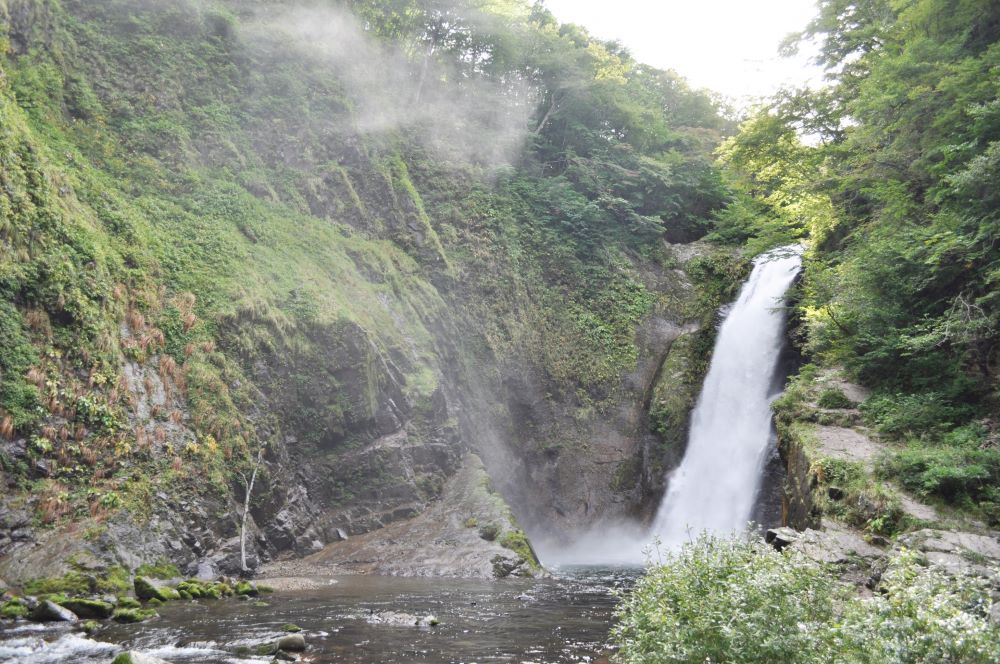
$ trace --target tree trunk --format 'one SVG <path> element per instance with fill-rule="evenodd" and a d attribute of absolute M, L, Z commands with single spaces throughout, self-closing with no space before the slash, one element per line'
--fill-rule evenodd
<path fill-rule="evenodd" d="M 548 110 L 534 131 L 534 135 L 539 135 L 546 125 L 555 111 L 557 110 L 558 105 L 555 94 L 553 94 Z"/>
<path fill-rule="evenodd" d="M 263 445 L 259 450 L 249 482 L 244 474 L 243 477 L 246 489 L 244 507 L 242 516 L 240 536 L 241 560 L 241 568 L 244 572 L 249 571 L 246 560 L 246 528 L 249 511 L 251 496 L 257 473 L 262 461 L 264 449 Z"/>
<path fill-rule="evenodd" d="M 422 63 L 420 76 L 419 78 L 414 100 L 414 106 L 419 104 L 429 67 L 431 57 L 433 53 L 434 46 L 433 42 L 428 45 Z"/>

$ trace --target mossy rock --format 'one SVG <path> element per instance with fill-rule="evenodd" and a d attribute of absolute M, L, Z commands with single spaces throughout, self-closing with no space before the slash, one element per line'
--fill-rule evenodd
<path fill-rule="evenodd" d="M 8 619 L 17 619 L 26 617 L 30 611 L 27 605 L 19 598 L 14 598 L 4 603 L 0 608 L 0 617 Z"/>
<path fill-rule="evenodd" d="M 278 653 L 278 648 L 276 643 L 265 643 L 257 646 L 254 650 L 255 655 L 260 656 L 272 656 Z"/>
<path fill-rule="evenodd" d="M 259 591 L 255 584 L 245 581 L 237 582 L 235 589 L 235 593 L 240 596 L 245 596 L 254 597 L 259 595 Z"/>
<path fill-rule="evenodd" d="M 525 534 L 520 530 L 513 530 L 505 533 L 501 539 L 500 545 L 512 551 L 522 558 L 532 569 L 536 570 L 540 568 L 540 564 Z"/>
<path fill-rule="evenodd" d="M 289 623 L 284 625 L 283 625 L 281 629 L 286 632 L 292 633 L 296 633 L 302 631 L 302 628 L 295 624 Z"/>
<path fill-rule="evenodd" d="M 159 614 L 153 609 L 129 608 L 117 608 L 112 615 L 113 620 L 120 623 L 137 623 L 157 617 Z"/>
<path fill-rule="evenodd" d="M 219 596 L 224 597 L 229 597 L 235 595 L 235 589 L 227 583 L 217 582 L 211 587 Z"/>
<path fill-rule="evenodd" d="M 304 636 L 300 634 L 289 634 L 278 639 L 277 646 L 279 651 L 292 652 L 302 652 L 306 650 L 307 645 Z"/>
<path fill-rule="evenodd" d="M 176 588 L 183 599 L 195 599 L 207 596 L 207 591 L 204 583 L 194 579 L 187 579 L 178 584 Z"/>
<path fill-rule="evenodd" d="M 156 586 L 148 579 L 141 576 L 137 576 L 134 581 L 134 587 L 136 596 L 141 600 L 151 600 L 155 599 L 164 602 L 180 599 L 180 595 L 178 590 L 167 586 Z"/>
<path fill-rule="evenodd" d="M 75 613 L 50 600 L 41 600 L 33 609 L 30 615 L 31 619 L 38 622 L 66 622 L 70 623 L 77 622 L 78 618 Z"/>
<path fill-rule="evenodd" d="M 118 596 L 118 608 L 134 608 L 136 609 L 141 608 L 141 603 L 135 599 L 130 597 L 124 596 Z"/>
<path fill-rule="evenodd" d="M 112 604 L 104 601 L 82 598 L 69 598 L 57 603 L 71 611 L 81 618 L 90 619 L 106 619 L 111 617 L 115 608 Z"/>
<path fill-rule="evenodd" d="M 95 633 L 100 629 L 101 625 L 98 621 L 94 620 L 86 620 L 82 625 L 83 630 L 87 635 L 91 635 Z"/>

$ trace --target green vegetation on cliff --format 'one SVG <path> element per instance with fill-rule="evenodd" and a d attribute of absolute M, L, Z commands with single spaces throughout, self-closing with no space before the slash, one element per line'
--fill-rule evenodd
<path fill-rule="evenodd" d="M 40 524 L 107 515 L 121 508 L 142 519 L 173 495 L 213 496 L 231 504 L 258 449 L 266 447 L 269 459 L 344 470 L 312 494 L 340 509 L 406 481 L 406 474 L 377 463 L 379 476 L 335 462 L 388 432 L 404 429 L 415 446 L 454 434 L 441 396 L 467 382 L 491 381 L 502 391 L 505 370 L 530 375 L 546 398 L 583 417 L 613 409 L 639 359 L 638 328 L 655 313 L 670 312 L 678 293 L 660 288 L 679 265 L 667 243 L 701 238 L 728 195 L 711 155 L 728 126 L 714 101 L 673 74 L 643 66 L 618 44 L 602 42 L 527 2 L 331 1 L 305 7 L 263 2 L 0 0 L 0 410 L 3 475 Z M 698 264 L 707 299 L 676 310 L 677 320 L 702 320 L 720 297 L 710 263 Z M 252 509 L 274 513 L 282 500 L 265 465 Z M 436 479 L 427 474 L 420 496 L 432 495 Z"/>
<path fill-rule="evenodd" d="M 866 423 L 897 449 L 881 466 L 881 473 L 912 491 L 976 511 L 994 524 L 1000 519 L 1000 454 L 997 413 L 1000 402 L 1000 256 L 997 191 L 1000 117 L 997 95 L 1000 15 L 996 3 L 981 0 L 854 3 L 826 0 L 802 37 L 818 41 L 831 85 L 821 90 L 786 93 L 748 120 L 720 152 L 740 197 L 722 216 L 717 236 L 758 248 L 805 237 L 810 245 L 798 304 L 805 351 L 819 364 L 842 367 L 875 392 L 861 408 Z M 795 132 L 809 133 L 816 146 L 800 144 Z"/>

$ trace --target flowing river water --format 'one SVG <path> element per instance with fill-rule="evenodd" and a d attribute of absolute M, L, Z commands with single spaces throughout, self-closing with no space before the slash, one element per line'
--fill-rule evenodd
<path fill-rule="evenodd" d="M 70 629 L 20 622 L 15 629 L 0 630 L 0 660 L 34 664 L 106 664 L 122 649 L 135 649 L 174 662 L 235 664 L 269 662 L 272 658 L 251 655 L 256 647 L 284 635 L 282 626 L 291 622 L 301 627 L 309 645 L 308 662 L 367 664 L 403 662 L 437 663 L 508 662 L 562 663 L 607 663 L 609 632 L 617 594 L 630 588 L 639 571 L 632 569 L 556 569 L 553 579 L 491 581 L 360 576 L 342 577 L 313 590 L 274 593 L 260 598 L 266 607 L 255 601 L 172 602 L 159 607 L 160 619 L 136 625 L 108 624 L 90 638 Z M 394 614 L 433 615 L 441 622 L 433 628 L 393 623 L 386 619 Z"/>

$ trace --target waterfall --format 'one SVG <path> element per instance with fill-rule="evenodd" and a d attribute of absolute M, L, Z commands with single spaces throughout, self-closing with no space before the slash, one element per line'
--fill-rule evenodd
<path fill-rule="evenodd" d="M 668 548 L 676 547 L 703 531 L 726 535 L 746 527 L 758 492 L 770 441 L 771 419 L 769 388 L 782 351 L 785 317 L 779 306 L 801 266 L 801 247 L 787 247 L 764 254 L 755 261 L 754 269 L 720 328 L 703 388 L 692 416 L 687 448 L 681 464 L 668 478 L 668 488 L 654 521 L 653 532 Z"/>
<path fill-rule="evenodd" d="M 745 528 L 755 505 L 772 439 L 770 402 L 773 396 L 772 384 L 783 347 L 785 317 L 782 307 L 785 294 L 800 269 L 802 247 L 794 246 L 775 250 L 757 258 L 752 272 L 720 328 L 705 381 L 692 417 L 687 449 L 680 466 L 668 476 L 668 487 L 651 530 L 630 523 L 601 523 L 578 535 L 573 543 L 546 544 L 541 556 L 545 565 L 641 565 L 647 558 L 654 536 L 667 548 L 675 548 L 706 530 L 723 536 Z"/>

